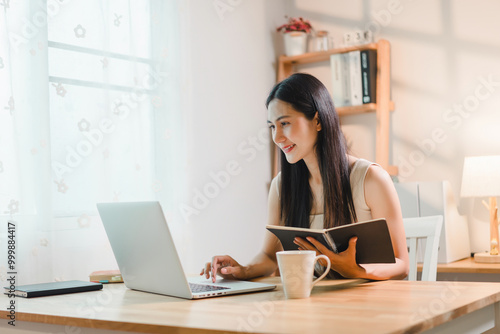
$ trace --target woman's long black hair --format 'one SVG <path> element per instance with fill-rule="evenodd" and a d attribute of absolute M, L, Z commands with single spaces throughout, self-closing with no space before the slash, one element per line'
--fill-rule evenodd
<path fill-rule="evenodd" d="M 323 184 L 324 204 L 324 227 L 328 228 L 348 224 L 356 221 L 356 217 L 350 184 L 350 173 L 345 139 L 340 127 L 339 118 L 328 90 L 318 79 L 311 75 L 303 73 L 296 73 L 277 84 L 271 91 L 266 102 L 266 108 L 273 99 L 278 99 L 291 105 L 295 110 L 304 114 L 307 119 L 312 120 L 317 112 L 321 126 L 315 148 Z M 309 183 L 310 174 L 303 159 L 294 164 L 288 163 L 284 154 L 280 149 L 281 179 L 280 195 L 281 207 L 281 218 L 286 226 L 309 227 L 313 196 Z"/>

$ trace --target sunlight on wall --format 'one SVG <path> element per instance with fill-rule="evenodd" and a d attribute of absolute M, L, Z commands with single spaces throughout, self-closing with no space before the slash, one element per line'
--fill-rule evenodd
<path fill-rule="evenodd" d="M 335 46 L 341 46 L 343 33 L 357 29 L 367 28 L 375 32 L 375 39 L 383 38 L 390 41 L 392 49 L 392 96 L 396 109 L 392 115 L 392 161 L 400 167 L 400 181 L 449 180 L 459 205 L 460 212 L 468 216 L 472 251 L 482 251 L 488 248 L 488 219 L 477 207 L 480 203 L 459 197 L 463 160 L 466 155 L 499 154 L 500 131 L 498 131 L 500 103 L 500 35 L 500 23 L 496 15 L 500 10 L 500 3 L 493 1 L 400 1 L 379 0 L 356 2 L 360 16 L 348 14 L 324 1 L 297 1 L 289 3 L 287 11 L 290 15 L 308 17 L 316 30 L 328 30 L 335 38 Z M 342 119 L 346 136 L 363 142 L 352 141 L 353 151 L 363 157 L 373 157 L 374 123 L 370 115 L 359 115 L 354 119 Z M 310 71 L 318 75 L 325 84 L 329 84 L 329 65 L 326 61 Z"/>

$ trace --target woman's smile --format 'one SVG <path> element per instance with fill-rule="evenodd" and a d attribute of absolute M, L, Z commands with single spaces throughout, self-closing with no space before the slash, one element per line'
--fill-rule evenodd
<path fill-rule="evenodd" d="M 285 154 L 289 153 L 294 149 L 296 145 L 294 144 L 290 145 L 287 146 L 283 147 L 282 148 L 282 149 Z"/>

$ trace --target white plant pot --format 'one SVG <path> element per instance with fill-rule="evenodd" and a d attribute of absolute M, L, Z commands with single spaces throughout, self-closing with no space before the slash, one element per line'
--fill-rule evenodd
<path fill-rule="evenodd" d="M 302 54 L 306 53 L 307 49 L 307 33 L 303 32 L 289 32 L 284 34 L 284 38 L 285 52 L 286 56 L 293 56 Z"/>

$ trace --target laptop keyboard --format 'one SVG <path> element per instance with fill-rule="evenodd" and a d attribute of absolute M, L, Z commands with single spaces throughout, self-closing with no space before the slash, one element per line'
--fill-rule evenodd
<path fill-rule="evenodd" d="M 193 293 L 204 292 L 216 291 L 221 290 L 229 289 L 230 288 L 226 287 L 210 285 L 201 284 L 189 283 L 190 288 Z"/>

